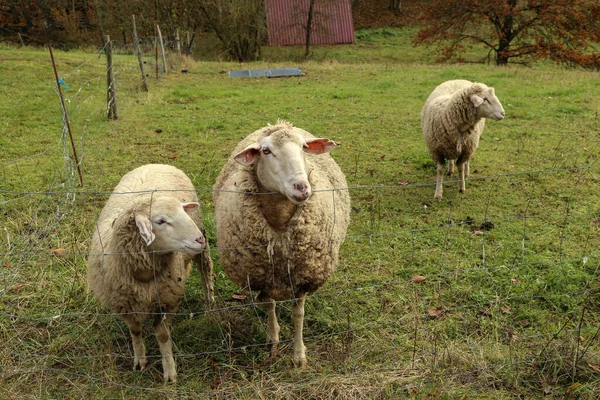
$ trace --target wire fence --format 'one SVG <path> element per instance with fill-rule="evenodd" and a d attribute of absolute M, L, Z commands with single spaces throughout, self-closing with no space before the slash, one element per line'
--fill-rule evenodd
<path fill-rule="evenodd" d="M 54 144 L 31 154 L 1 161 L 0 212 L 4 215 L 0 243 L 0 329 L 4 345 L 0 352 L 2 381 L 20 398 L 44 398 L 68 391 L 70 397 L 92 397 L 101 389 L 104 397 L 255 398 L 361 398 L 416 394 L 422 385 L 448 380 L 485 387 L 497 386 L 512 390 L 524 385 L 551 393 L 555 386 L 592 381 L 600 369 L 597 271 L 600 264 L 600 211 L 598 204 L 600 165 L 589 158 L 574 166 L 557 165 L 547 168 L 472 178 L 466 184 L 485 194 L 485 201 L 474 204 L 460 200 L 432 205 L 433 185 L 428 182 L 351 186 L 335 190 L 349 190 L 352 200 L 351 226 L 342 246 L 340 262 L 332 279 L 307 300 L 304 338 L 308 351 L 310 373 L 296 373 L 288 367 L 292 341 L 290 312 L 294 299 L 277 302 L 282 326 L 281 356 L 269 359 L 265 310 L 252 293 L 241 291 L 231 284 L 219 266 L 216 270 L 216 302 L 210 309 L 204 305 L 197 272 L 189 279 L 181 308 L 173 314 L 172 341 L 181 384 L 163 387 L 158 346 L 149 328 L 145 330 L 150 368 L 143 374 L 132 371 L 133 351 L 127 326 L 87 292 L 86 263 L 94 223 L 111 192 L 93 185 L 80 188 L 66 133 L 62 128 Z M 98 52 L 60 75 L 69 87 L 67 112 L 79 127 L 77 141 L 82 163 L 103 149 L 91 148 L 87 140 L 92 131 L 105 128 L 97 122 L 106 118 L 104 67 Z M 128 53 L 115 57 L 119 97 L 127 102 L 138 91 L 138 72 Z M 198 187 L 203 218 L 211 244 L 211 255 L 217 264 L 220 253 L 238 249 L 221 249 L 215 246 L 210 187 Z M 513 191 L 510 201 L 497 199 L 500 191 Z M 207 159 L 201 169 L 212 169 L 213 160 Z M 448 180 L 446 190 L 453 190 L 457 182 Z"/>

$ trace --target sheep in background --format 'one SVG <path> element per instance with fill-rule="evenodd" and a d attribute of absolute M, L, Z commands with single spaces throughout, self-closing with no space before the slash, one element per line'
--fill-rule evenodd
<path fill-rule="evenodd" d="M 465 189 L 465 176 L 469 176 L 470 161 L 476 151 L 485 123 L 485 118 L 491 118 L 495 120 L 503 120 L 505 112 L 492 87 L 488 87 L 482 83 L 474 83 L 464 80 L 451 80 L 438 85 L 428 98 L 421 112 L 421 118 L 423 133 L 430 155 L 437 164 L 437 177 L 434 199 L 442 199 L 442 186 L 445 161 L 448 160 L 448 175 L 453 174 L 455 159 L 458 172 L 458 190 L 462 193 Z"/>
<path fill-rule="evenodd" d="M 276 125 L 263 128 L 249 135 L 239 143 L 217 178 L 213 194 L 217 235 L 221 264 L 229 277 L 241 287 L 258 293 L 258 300 L 266 303 L 268 316 L 267 330 L 272 356 L 276 356 L 280 330 L 276 316 L 276 301 L 293 299 L 292 316 L 294 326 L 293 361 L 296 366 L 306 367 L 306 357 L 302 334 L 305 297 L 324 284 L 334 271 L 340 247 L 344 239 L 349 221 L 350 199 L 344 174 L 328 153 L 336 144 L 331 140 L 319 138 L 284 121 L 279 121 Z"/>
<path fill-rule="evenodd" d="M 134 369 L 145 370 L 147 362 L 142 332 L 143 323 L 152 313 L 156 313 L 155 328 L 162 358 L 164 380 L 176 382 L 176 368 L 172 353 L 170 330 L 171 314 L 177 310 L 184 294 L 184 283 L 189 274 L 193 255 L 200 268 L 207 302 L 213 299 L 212 266 L 208 245 L 200 229 L 199 204 L 197 194 L 189 178 L 180 170 L 169 165 L 151 164 L 137 168 L 123 176 L 108 200 L 99 217 L 93 236 L 87 263 L 89 288 L 98 298 L 102 304 L 121 316 L 130 329 L 134 352 Z"/>

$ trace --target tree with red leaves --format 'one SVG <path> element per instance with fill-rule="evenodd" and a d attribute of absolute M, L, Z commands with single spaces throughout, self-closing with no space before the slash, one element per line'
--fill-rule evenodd
<path fill-rule="evenodd" d="M 595 68 L 600 68 L 600 54 L 589 46 L 600 41 L 600 2 L 596 0 L 434 0 L 423 8 L 420 18 L 424 26 L 413 39 L 414 45 L 427 44 L 439 44 L 440 61 L 446 61 L 458 56 L 474 45 L 480 45 L 488 49 L 487 60 L 494 58 L 497 65 L 505 65 L 511 60 L 522 62 L 532 58 L 545 58 L 560 62 Z"/>

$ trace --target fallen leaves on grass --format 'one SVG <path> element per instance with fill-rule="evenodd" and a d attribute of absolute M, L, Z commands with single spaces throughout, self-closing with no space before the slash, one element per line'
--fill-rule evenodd
<path fill-rule="evenodd" d="M 423 276 L 419 275 L 416 275 L 412 277 L 411 280 L 413 283 L 421 283 L 425 281 L 427 279 Z"/>
<path fill-rule="evenodd" d="M 444 312 L 443 307 L 437 307 L 435 308 L 429 308 L 427 311 L 428 315 L 432 318 L 439 319 L 443 316 Z"/>

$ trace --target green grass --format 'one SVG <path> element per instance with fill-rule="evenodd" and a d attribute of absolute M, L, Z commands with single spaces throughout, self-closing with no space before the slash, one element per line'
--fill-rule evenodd
<path fill-rule="evenodd" d="M 411 47 L 410 30 L 358 31 L 355 46 L 316 46 L 310 60 L 302 59 L 303 48 L 265 49 L 266 61 L 242 64 L 219 61 L 218 53 L 199 62 L 171 57 L 173 73 L 155 80 L 151 57 L 145 57 L 151 92 L 140 92 L 137 60 L 125 54 L 116 55 L 120 120 L 105 121 L 105 59 L 94 52 L 55 52 L 59 73 L 70 88 L 65 93 L 85 185 L 79 188 L 68 142 L 64 144 L 61 114 L 47 49 L 0 48 L 0 80 L 5 96 L 0 105 L 0 225 L 0 340 L 0 397 L 5 398 L 309 398 L 597 398 L 600 392 L 598 328 L 600 244 L 599 85 L 597 73 L 545 64 L 500 68 L 476 63 L 435 65 L 432 49 Z M 307 301 L 305 327 L 308 369 L 291 368 L 291 343 L 283 343 L 279 357 L 267 364 L 265 311 L 247 299 L 239 303 L 230 297 L 238 291 L 218 266 L 211 189 L 220 168 L 240 138 L 282 117 L 315 134 L 343 143 L 331 153 L 346 174 L 353 203 L 352 219 L 335 276 Z M 124 173 L 149 161 L 172 164 L 187 172 L 199 191 L 203 217 L 215 257 L 217 310 L 205 314 L 197 272 L 192 277 L 172 330 L 179 376 L 179 384 L 164 386 L 156 341 L 148 328 L 146 338 L 152 368 L 143 374 L 132 371 L 131 344 L 125 325 L 86 293 L 85 260 L 94 223 L 109 193 Z M 442 202 L 433 200 L 435 167 L 422 140 L 419 111 L 430 92 L 441 81 L 457 78 L 476 80 L 494 87 L 508 114 L 503 122 L 488 121 L 464 194 L 457 193 L 455 177 L 447 178 Z M 299 66 L 306 76 L 286 79 L 228 79 L 229 69 Z M 285 301 L 278 306 L 283 341 L 292 339 L 291 304 Z M 410 282 L 413 275 L 425 276 L 423 284 Z M 427 314 L 433 308 L 443 311 L 438 318 Z M 66 249 L 66 256 L 53 255 L 53 249 Z M 473 61 L 482 57 L 474 51 L 466 58 Z"/>

